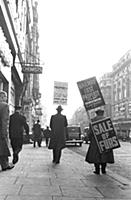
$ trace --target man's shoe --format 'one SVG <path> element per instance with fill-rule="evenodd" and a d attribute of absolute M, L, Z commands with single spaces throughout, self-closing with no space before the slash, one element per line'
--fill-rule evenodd
<path fill-rule="evenodd" d="M 2 172 L 3 171 L 9 170 L 14 168 L 14 165 L 9 166 L 11 165 L 7 166 L 6 168 L 2 168 Z"/>
<path fill-rule="evenodd" d="M 102 171 L 102 174 L 106 174 L 106 171 Z"/>
<path fill-rule="evenodd" d="M 61 162 L 59 161 L 54 162 L 57 164 L 58 164 Z"/>
<path fill-rule="evenodd" d="M 100 172 L 94 171 L 92 172 L 98 175 L 100 174 Z"/>
<path fill-rule="evenodd" d="M 12 163 L 15 164 L 17 163 L 19 158 L 18 155 L 19 154 L 13 154 L 13 159 Z"/>

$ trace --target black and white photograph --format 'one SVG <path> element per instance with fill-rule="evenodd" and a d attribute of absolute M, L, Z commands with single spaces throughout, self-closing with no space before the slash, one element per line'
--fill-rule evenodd
<path fill-rule="evenodd" d="M 131 199 L 131 25 L 131 0 L 125 0 L 8 0 L 0 0 L 0 200 L 119 200 L 127 200 Z"/>

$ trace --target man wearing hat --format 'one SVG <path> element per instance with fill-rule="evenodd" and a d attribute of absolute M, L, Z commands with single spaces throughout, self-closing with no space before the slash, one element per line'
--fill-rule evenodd
<path fill-rule="evenodd" d="M 106 171 L 107 163 L 114 163 L 114 159 L 113 150 L 111 150 L 107 152 L 100 153 L 94 136 L 91 128 L 91 124 L 90 123 L 89 134 L 90 143 L 86 156 L 85 161 L 87 161 L 89 163 L 93 163 L 95 168 L 95 169 L 94 173 L 96 174 L 100 174 L 100 168 L 102 173 L 102 174 L 106 174 Z M 96 111 L 96 117 L 93 118 L 92 121 L 93 122 L 104 119 L 104 110 L 100 109 L 99 109 L 97 110 Z"/>
<path fill-rule="evenodd" d="M 11 156 L 8 146 L 8 133 L 7 129 L 8 130 L 9 114 L 9 107 L 6 101 L 7 101 L 7 93 L 5 91 L 1 90 L 0 93 L 0 163 L 2 170 L 3 171 L 8 170 L 13 168 L 14 166 L 9 164 L 9 158 L 7 157 Z"/>
<path fill-rule="evenodd" d="M 11 146 L 13 150 L 13 164 L 16 164 L 17 163 L 19 158 L 18 155 L 21 150 L 22 150 L 23 140 L 23 132 L 25 129 L 27 136 L 29 133 L 29 128 L 27 123 L 26 122 L 26 118 L 22 115 L 20 114 L 21 106 L 17 105 L 19 106 L 15 106 L 15 113 L 10 116 L 9 125 L 9 137 L 11 142 Z"/>
<path fill-rule="evenodd" d="M 42 139 L 42 130 L 39 118 L 35 124 L 34 124 L 32 129 L 33 133 L 33 142 L 34 140 L 33 145 L 34 149 L 36 146 L 36 142 L 38 145 L 38 147 L 41 147 Z"/>
<path fill-rule="evenodd" d="M 51 116 L 50 122 L 51 134 L 49 146 L 48 148 L 53 150 L 53 163 L 57 164 L 60 163 L 61 153 L 62 153 L 62 149 L 65 148 L 65 140 L 66 128 L 68 124 L 66 116 L 61 114 L 61 113 L 63 109 L 60 104 L 56 109 L 57 110 L 57 114 Z"/>

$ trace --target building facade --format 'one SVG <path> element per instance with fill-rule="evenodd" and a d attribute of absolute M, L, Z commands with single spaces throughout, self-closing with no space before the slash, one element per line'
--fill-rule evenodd
<path fill-rule="evenodd" d="M 110 116 L 116 129 L 119 138 L 125 139 L 129 139 L 129 138 L 131 131 L 131 51 L 128 51 L 114 66 L 113 64 L 112 72 L 106 74 L 101 77 L 99 84 L 106 104 L 104 107 L 106 116 Z"/>
<path fill-rule="evenodd" d="M 113 66 L 112 83 L 112 118 L 115 125 L 118 133 L 120 137 L 128 138 L 130 134 L 131 128 L 131 51 L 128 51 L 119 61 L 118 63 Z"/>
<path fill-rule="evenodd" d="M 111 90 L 112 92 L 112 73 L 110 72 L 105 74 L 100 78 L 99 83 L 99 85 L 101 89 L 102 94 L 104 98 L 105 104 L 103 107 L 105 111 L 105 116 L 108 117 L 112 117 L 112 97 L 111 92 L 112 94 Z"/>
<path fill-rule="evenodd" d="M 31 128 L 34 115 L 36 115 L 35 111 L 36 103 L 40 99 L 39 88 L 39 78 L 36 74 L 30 73 L 24 73 L 23 68 L 31 66 L 36 67 L 35 62 L 39 63 L 38 40 L 39 36 L 38 31 L 38 21 L 37 4 L 37 0 L 0 0 L 0 89 L 6 91 L 8 95 L 8 102 L 10 110 L 11 115 L 14 111 L 15 105 L 22 104 L 23 113 L 26 117 L 29 124 Z M 34 86 L 36 92 L 36 85 L 37 87 L 37 93 L 34 98 Z"/>

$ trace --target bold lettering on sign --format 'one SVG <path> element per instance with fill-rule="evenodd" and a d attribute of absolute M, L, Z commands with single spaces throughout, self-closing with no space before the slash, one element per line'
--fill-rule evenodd
<path fill-rule="evenodd" d="M 100 141 L 99 142 L 100 147 L 102 151 L 111 149 L 117 146 L 118 146 L 118 142 L 116 136 L 113 136 L 115 137 L 110 138 Z"/>
<path fill-rule="evenodd" d="M 100 134 L 98 129 L 98 125 L 93 125 L 93 128 L 96 135 Z"/>

